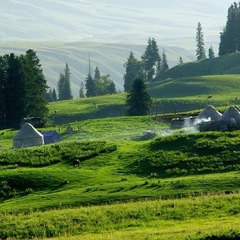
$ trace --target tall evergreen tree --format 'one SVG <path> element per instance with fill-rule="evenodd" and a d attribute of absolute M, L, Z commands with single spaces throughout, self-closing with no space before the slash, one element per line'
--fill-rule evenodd
<path fill-rule="evenodd" d="M 60 73 L 58 84 L 58 96 L 59 100 L 68 100 L 73 98 L 71 90 L 70 75 L 71 74 L 70 71 L 68 64 L 66 63 L 64 70 L 64 73 Z"/>
<path fill-rule="evenodd" d="M 183 64 L 184 63 L 182 57 L 180 55 L 179 60 L 179 65 Z"/>
<path fill-rule="evenodd" d="M 220 34 L 219 54 L 219 56 L 225 55 L 226 54 L 233 53 L 240 50 L 240 30 L 239 32 L 240 26 L 240 4 L 235 2 L 228 8 L 228 13 L 226 25 L 223 29 L 223 30 Z"/>
<path fill-rule="evenodd" d="M 99 69 L 97 66 L 94 71 L 94 80 L 97 80 L 101 78 L 101 74 Z"/>
<path fill-rule="evenodd" d="M 133 116 L 140 116 L 149 114 L 151 109 L 152 101 L 152 100 L 147 90 L 147 86 L 145 82 L 142 80 L 138 78 L 134 80 L 131 91 L 127 94 L 125 106 L 126 108 L 126 115 Z"/>
<path fill-rule="evenodd" d="M 80 98 L 84 98 L 85 97 L 84 88 L 84 83 L 81 81 L 79 92 L 79 96 Z"/>
<path fill-rule="evenodd" d="M 214 51 L 212 46 L 211 46 L 208 51 L 209 60 L 210 59 L 211 59 L 215 57 Z"/>
<path fill-rule="evenodd" d="M 57 94 L 55 88 L 53 88 L 52 95 L 53 101 L 57 101 L 58 99 L 57 98 Z"/>
<path fill-rule="evenodd" d="M 167 57 L 165 51 L 163 50 L 162 56 L 162 60 L 160 66 L 160 71 L 161 73 L 167 71 L 169 68 L 167 61 Z"/>
<path fill-rule="evenodd" d="M 110 94 L 114 94 L 117 93 L 115 83 L 111 80 L 110 80 L 106 88 L 106 92 Z"/>
<path fill-rule="evenodd" d="M 0 102 L 1 106 L 0 113 L 0 125 L 15 127 L 13 126 L 19 126 L 22 118 L 27 117 L 38 117 L 42 118 L 47 115 L 48 110 L 46 106 L 47 102 L 44 97 L 48 88 L 42 70 L 40 62 L 36 54 L 36 52 L 30 49 L 26 53 L 26 55 L 16 56 L 12 53 L 8 56 L 7 54 L 0 58 Z"/>
<path fill-rule="evenodd" d="M 197 47 L 196 52 L 197 60 L 201 60 L 206 58 L 205 50 L 204 41 L 202 29 L 201 23 L 199 21 L 198 24 L 196 34 L 196 45 Z"/>
<path fill-rule="evenodd" d="M 27 103 L 26 113 L 26 117 L 45 117 L 48 112 L 48 110 L 46 106 L 47 102 L 44 98 L 44 96 L 48 88 L 46 79 L 44 77 L 39 58 L 37 56 L 36 52 L 31 49 L 29 49 L 26 53 L 26 55 L 21 57 L 23 67 L 25 83 L 26 97 L 25 99 Z"/>
<path fill-rule="evenodd" d="M 86 93 L 86 97 L 91 97 L 96 96 L 96 88 L 94 80 L 92 77 L 90 72 L 89 72 L 87 77 L 85 81 Z"/>
<path fill-rule="evenodd" d="M 124 65 L 125 69 L 125 73 L 123 78 L 124 80 L 124 91 L 126 92 L 130 91 L 133 83 L 135 79 L 139 77 L 143 77 L 142 65 L 141 62 L 136 59 L 132 51 L 131 50 L 129 57 Z"/>
<path fill-rule="evenodd" d="M 5 115 L 6 121 L 8 126 L 18 126 L 21 121 L 24 116 L 25 118 L 26 110 L 28 105 L 26 99 L 26 93 L 25 82 L 21 64 L 19 57 L 17 57 L 12 53 L 9 55 L 5 55 L 5 58 L 7 62 L 6 76 L 6 80 L 4 88 L 5 90 Z"/>
<path fill-rule="evenodd" d="M 157 43 L 154 38 L 149 38 L 148 40 L 148 44 L 142 57 L 142 62 L 145 73 L 147 77 L 147 81 L 151 81 L 156 72 L 157 65 L 156 65 L 160 58 L 159 54 L 159 50 L 157 44 Z"/>

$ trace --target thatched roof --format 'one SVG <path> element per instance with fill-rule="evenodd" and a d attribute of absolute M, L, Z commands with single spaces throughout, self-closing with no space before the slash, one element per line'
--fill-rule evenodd
<path fill-rule="evenodd" d="M 219 121 L 223 121 L 227 122 L 231 120 L 232 119 L 233 119 L 237 122 L 240 122 L 240 112 L 236 107 L 232 106 L 230 107 L 229 108 L 229 109 L 224 112 L 222 116 L 219 120 Z"/>
<path fill-rule="evenodd" d="M 22 139 L 24 138 L 25 139 L 39 138 L 43 138 L 43 135 L 39 132 L 29 123 L 25 123 L 21 128 L 17 134 L 13 137 L 13 140 Z"/>
<path fill-rule="evenodd" d="M 210 117 L 210 120 L 215 121 L 219 120 L 221 118 L 222 114 L 215 109 L 212 105 L 207 105 L 203 111 L 204 112 L 201 112 L 197 118 L 198 119 L 209 119 Z"/>

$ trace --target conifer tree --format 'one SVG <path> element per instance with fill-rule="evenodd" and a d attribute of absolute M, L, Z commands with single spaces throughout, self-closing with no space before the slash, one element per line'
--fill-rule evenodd
<path fill-rule="evenodd" d="M 198 24 L 196 34 L 196 45 L 197 47 L 196 52 L 197 60 L 201 60 L 206 58 L 205 49 L 203 36 L 202 27 L 200 22 L 198 22 Z"/>
<path fill-rule="evenodd" d="M 157 43 L 154 38 L 149 38 L 148 40 L 148 44 L 145 50 L 145 52 L 141 58 L 142 58 L 142 62 L 145 73 L 147 77 L 147 81 L 151 81 L 155 75 L 157 66 L 156 65 L 160 57 L 159 54 L 159 50 L 157 44 Z"/>
<path fill-rule="evenodd" d="M 167 57 L 165 51 L 163 50 L 162 56 L 162 60 L 160 66 L 160 72 L 162 73 L 168 70 L 169 68 L 167 61 Z"/>
<path fill-rule="evenodd" d="M 228 9 L 228 13 L 226 25 L 223 29 L 223 30 L 220 34 L 219 54 L 219 56 L 221 56 L 227 54 L 233 53 L 240 50 L 240 33 L 239 28 L 240 30 L 240 4 L 236 2 L 234 2 Z"/>
<path fill-rule="evenodd" d="M 53 88 L 52 95 L 53 101 L 57 101 L 57 94 L 55 88 Z"/>
<path fill-rule="evenodd" d="M 211 46 L 208 51 L 208 55 L 209 59 L 211 59 L 215 57 L 214 51 L 212 46 Z"/>
<path fill-rule="evenodd" d="M 14 127 L 20 125 L 22 119 L 28 117 L 38 117 L 42 118 L 46 116 L 48 110 L 46 106 L 47 102 L 44 98 L 48 88 L 46 82 L 41 66 L 40 61 L 37 56 L 35 51 L 29 49 L 25 55 L 16 56 L 12 53 L 9 55 L 7 54 L 0 58 L 0 102 L 1 106 L 0 111 L 0 125 L 3 126 Z"/>
<path fill-rule="evenodd" d="M 143 77 L 144 73 L 143 75 L 142 67 L 142 63 L 136 59 L 132 51 L 131 50 L 129 57 L 124 65 L 125 69 L 125 73 L 123 78 L 124 80 L 124 92 L 126 92 L 130 91 L 133 83 L 135 79 L 139 77 Z"/>
<path fill-rule="evenodd" d="M 96 96 L 96 88 L 94 80 L 92 77 L 90 72 L 89 72 L 87 77 L 85 81 L 86 93 L 86 97 L 91 97 Z"/>
<path fill-rule="evenodd" d="M 126 108 L 126 115 L 131 116 L 140 116 L 149 114 L 151 109 L 152 101 L 152 100 L 147 90 L 147 86 L 145 82 L 139 78 L 138 78 L 134 80 L 131 91 L 127 94 L 125 106 Z"/>
<path fill-rule="evenodd" d="M 182 57 L 180 55 L 179 60 L 179 65 L 183 64 L 184 63 Z"/>
<path fill-rule="evenodd" d="M 73 98 L 71 90 L 70 75 L 71 74 L 70 71 L 68 64 L 67 63 L 65 64 L 64 73 L 60 73 L 58 84 L 58 99 L 61 100 L 68 100 Z"/>
<path fill-rule="evenodd" d="M 85 97 L 84 88 L 84 83 L 81 81 L 79 92 L 79 96 L 80 98 L 84 98 Z"/>
<path fill-rule="evenodd" d="M 46 79 L 45 78 L 41 66 L 39 58 L 37 56 L 36 52 L 31 49 L 29 49 L 26 53 L 26 55 L 22 55 L 21 58 L 23 66 L 24 78 L 24 82 L 25 86 L 24 88 L 26 91 L 26 96 L 25 101 L 27 102 L 26 115 L 25 117 L 38 117 L 42 118 L 45 117 L 48 112 L 48 110 L 46 106 L 47 102 L 44 98 L 44 96 L 48 88 Z"/>

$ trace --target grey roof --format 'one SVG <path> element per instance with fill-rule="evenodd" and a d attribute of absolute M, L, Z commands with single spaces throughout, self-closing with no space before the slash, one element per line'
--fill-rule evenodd
<path fill-rule="evenodd" d="M 200 119 L 206 119 L 210 118 L 212 121 L 216 121 L 220 119 L 222 115 L 219 111 L 218 111 L 211 105 L 207 105 L 203 111 L 204 112 L 201 112 L 197 118 Z"/>
<path fill-rule="evenodd" d="M 39 132 L 29 123 L 25 123 L 21 128 L 17 134 L 12 138 L 15 140 L 25 138 L 25 139 L 38 138 L 43 138 L 43 135 Z"/>
<path fill-rule="evenodd" d="M 240 114 L 239 110 L 236 107 L 232 106 L 230 107 L 229 108 L 229 109 L 224 112 L 222 116 L 219 120 L 220 121 L 229 121 L 233 118 L 236 122 L 240 122 Z"/>

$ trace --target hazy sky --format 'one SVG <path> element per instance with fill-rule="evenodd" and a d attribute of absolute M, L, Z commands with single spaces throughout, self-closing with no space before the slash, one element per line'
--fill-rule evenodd
<path fill-rule="evenodd" d="M 29 41 L 76 41 L 85 40 L 90 41 L 146 43 L 149 37 L 154 37 L 157 41 L 159 45 L 176 46 L 183 47 L 189 50 L 195 49 L 195 40 L 197 24 L 199 21 L 203 27 L 204 40 L 206 49 L 212 45 L 217 49 L 219 42 L 219 34 L 226 23 L 227 11 L 230 6 L 234 1 L 230 0 L 172 0 L 170 1 L 162 0 L 62 0 L 1 0 L 0 9 L 0 41 L 14 41 L 18 40 Z"/>

